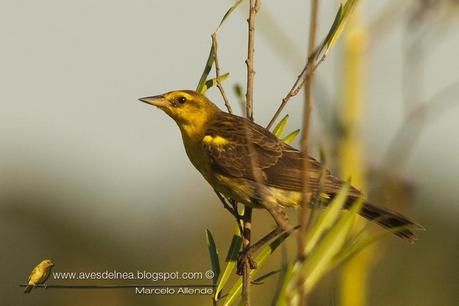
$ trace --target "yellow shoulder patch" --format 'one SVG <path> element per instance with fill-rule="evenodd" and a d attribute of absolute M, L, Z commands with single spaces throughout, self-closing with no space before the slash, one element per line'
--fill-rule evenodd
<path fill-rule="evenodd" d="M 228 140 L 220 136 L 215 136 L 215 137 L 208 135 L 206 135 L 203 139 L 204 142 L 209 144 L 218 145 L 225 145 L 230 143 Z"/>

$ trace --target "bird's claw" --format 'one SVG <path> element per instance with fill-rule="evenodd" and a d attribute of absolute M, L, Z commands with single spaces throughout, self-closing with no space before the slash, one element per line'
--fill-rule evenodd
<path fill-rule="evenodd" d="M 256 261 L 253 259 L 253 255 L 251 250 L 250 248 L 242 251 L 239 255 L 237 262 L 237 273 L 238 275 L 242 275 L 244 270 L 244 266 L 248 263 L 249 268 L 252 270 L 256 269 L 257 267 Z"/>

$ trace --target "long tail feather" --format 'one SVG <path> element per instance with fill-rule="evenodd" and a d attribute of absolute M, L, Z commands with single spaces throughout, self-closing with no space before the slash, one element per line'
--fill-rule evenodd
<path fill-rule="evenodd" d="M 378 206 L 368 202 L 365 202 L 362 208 L 359 213 L 360 215 L 369 220 L 375 222 L 379 225 L 385 228 L 390 229 L 398 228 L 407 226 L 407 228 L 394 232 L 395 235 L 408 242 L 413 243 L 417 238 L 413 230 L 426 230 L 423 226 L 392 210 Z M 345 208 L 349 208 L 355 201 L 357 199 L 354 197 L 348 197 Z"/>

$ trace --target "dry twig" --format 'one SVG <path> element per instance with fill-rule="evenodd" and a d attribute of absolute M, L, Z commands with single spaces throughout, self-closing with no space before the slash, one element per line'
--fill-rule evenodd
<path fill-rule="evenodd" d="M 246 101 L 246 116 L 249 120 L 253 120 L 253 96 L 254 66 L 254 46 L 255 24 L 255 17 L 260 7 L 260 0 L 250 0 L 249 7 L 248 30 L 248 51 L 246 63 L 247 67 L 247 78 Z M 243 282 L 242 299 L 244 304 L 248 306 L 250 305 L 250 296 L 249 292 L 250 288 L 250 268 L 251 270 L 249 259 L 250 253 L 245 255 L 243 267 Z M 250 237 L 252 217 L 252 207 L 246 207 L 244 213 L 244 233 L 243 247 L 246 251 L 250 246 Z M 258 164 L 256 163 L 252 163 L 252 168 Z"/>
<path fill-rule="evenodd" d="M 319 48 L 316 48 L 313 53 L 311 53 L 308 57 L 306 64 L 303 69 L 298 76 L 292 87 L 285 97 L 282 99 L 281 103 L 270 121 L 267 126 L 267 129 L 271 129 L 272 126 L 286 105 L 292 97 L 296 96 L 305 85 L 307 72 L 311 66 L 314 72 L 318 66 L 325 58 L 321 58 L 319 62 L 316 62 L 317 53 L 319 50 Z"/>
<path fill-rule="evenodd" d="M 214 60 L 216 76 L 216 84 L 223 98 L 226 107 L 229 113 L 232 113 L 232 108 L 227 97 L 221 82 L 220 76 L 220 67 L 218 59 L 218 48 L 217 37 L 217 33 L 216 31 L 211 35 L 212 41 L 212 45 L 214 49 L 213 60 Z"/>
<path fill-rule="evenodd" d="M 304 260 L 304 234 L 306 230 L 308 211 L 308 204 L 310 200 L 308 186 L 309 175 L 308 174 L 309 162 L 308 158 L 303 158 L 303 194 L 302 198 L 303 205 L 299 217 L 300 230 L 298 231 L 297 240 L 297 260 L 300 262 Z M 303 120 L 302 150 L 305 157 L 307 156 L 309 150 L 308 145 L 312 105 L 312 84 L 315 68 L 316 65 L 307 65 L 305 80 L 305 100 Z M 318 0 L 313 0 L 312 2 L 309 29 L 308 58 L 315 58 L 315 50 L 317 27 L 318 5 Z M 297 288 L 300 300 L 298 305 L 306 305 L 306 298 L 304 288 L 304 277 L 299 277 L 297 284 Z"/>
<path fill-rule="evenodd" d="M 251 120 L 253 120 L 253 84 L 255 72 L 254 69 L 254 48 L 255 26 L 255 17 L 260 7 L 260 0 L 250 0 L 249 16 L 248 21 L 248 51 L 246 63 L 247 69 L 247 79 L 246 102 L 246 117 Z"/>

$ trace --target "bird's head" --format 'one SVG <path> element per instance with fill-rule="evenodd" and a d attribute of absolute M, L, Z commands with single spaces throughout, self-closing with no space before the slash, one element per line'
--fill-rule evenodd
<path fill-rule="evenodd" d="M 54 264 L 50 259 L 46 259 L 42 261 L 39 265 L 43 267 L 50 267 L 54 266 Z"/>
<path fill-rule="evenodd" d="M 203 132 L 206 125 L 213 117 L 216 112 L 220 111 L 218 107 L 214 104 L 205 96 L 195 91 L 189 90 L 177 90 L 155 96 L 140 98 L 139 100 L 148 104 L 156 106 L 162 110 L 175 120 L 183 133 L 192 138 Z"/>

